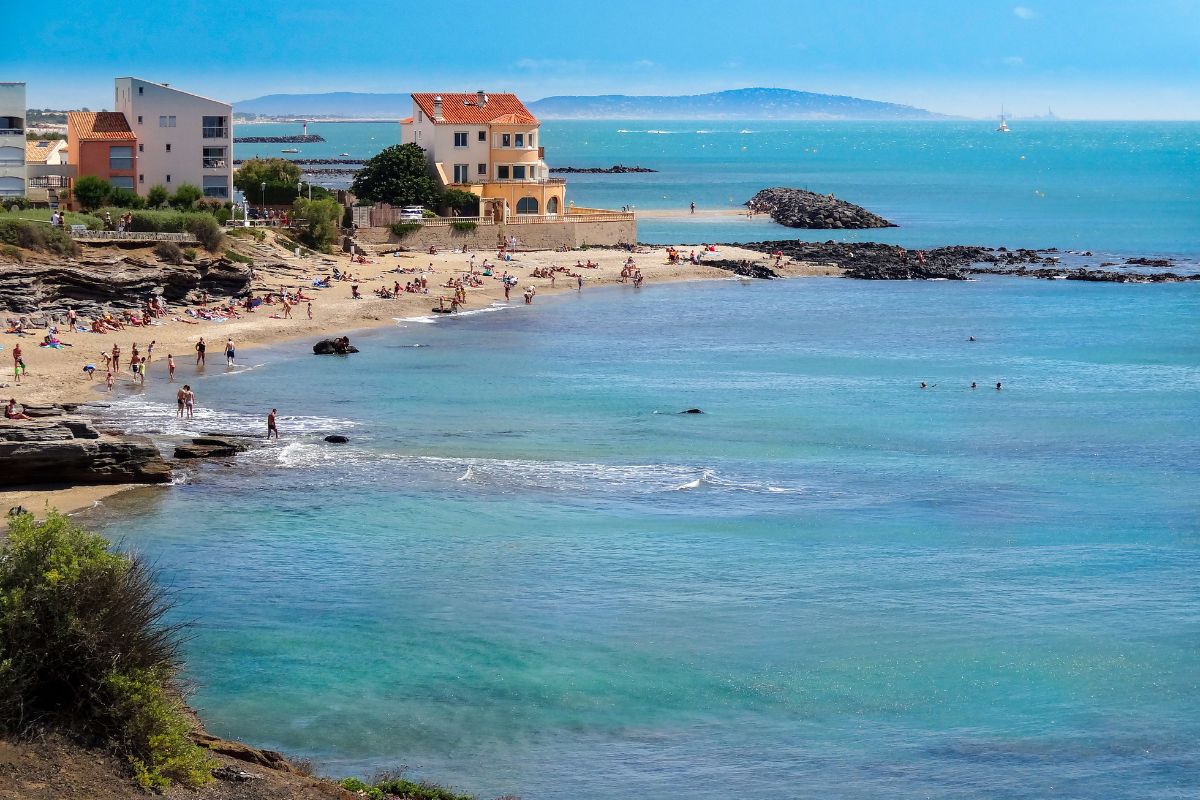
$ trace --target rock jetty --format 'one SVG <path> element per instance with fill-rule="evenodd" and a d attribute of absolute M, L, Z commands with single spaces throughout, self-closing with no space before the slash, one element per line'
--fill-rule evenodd
<path fill-rule="evenodd" d="M 0 420 L 0 462 L 6 466 L 0 473 L 0 487 L 42 484 L 66 484 L 89 485 L 139 483 L 165 483 L 171 479 L 171 468 L 148 437 L 103 435 L 86 418 L 64 415 L 26 420 Z"/>
<path fill-rule="evenodd" d="M 615 166 L 604 168 L 595 167 L 583 168 L 569 166 L 553 167 L 550 170 L 551 173 L 574 174 L 618 174 L 641 173 L 655 173 L 659 170 L 637 166 L 613 165 Z"/>
<path fill-rule="evenodd" d="M 341 158 L 309 158 L 305 159 L 293 158 L 291 159 L 281 159 L 297 165 L 361 165 L 365 163 L 365 159 Z M 232 162 L 236 167 L 246 163 L 246 159 L 236 159 Z"/>
<path fill-rule="evenodd" d="M 182 303 L 190 292 L 204 291 L 217 296 L 238 296 L 248 291 L 251 283 L 250 267 L 221 258 L 177 265 L 144 261 L 131 256 L 117 258 L 68 260 L 64 263 L 40 263 L 6 264 L 0 275 L 0 307 L 23 313 L 64 310 L 69 307 L 83 313 L 98 311 L 102 307 L 137 307 L 150 294 L 159 294 L 169 302 Z"/>
<path fill-rule="evenodd" d="M 314 344 L 313 349 L 314 354 L 321 355 L 327 355 L 331 354 L 340 355 L 345 355 L 360 352 L 355 346 L 351 345 L 348 337 L 343 336 L 332 339 L 324 339 Z"/>
<path fill-rule="evenodd" d="M 313 134 L 307 135 L 279 136 L 262 136 L 236 137 L 232 140 L 235 144 L 244 143 L 248 144 L 255 143 L 318 143 L 327 141 L 321 136 Z"/>
<path fill-rule="evenodd" d="M 896 227 L 893 223 L 857 205 L 835 198 L 832 194 L 824 195 L 800 189 L 778 187 L 761 190 L 744 205 L 756 212 L 769 214 L 775 222 L 789 227 L 811 229 L 854 229 Z"/>

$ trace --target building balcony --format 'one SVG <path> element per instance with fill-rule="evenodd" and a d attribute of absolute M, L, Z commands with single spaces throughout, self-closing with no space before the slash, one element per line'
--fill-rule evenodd
<path fill-rule="evenodd" d="M 0 127 L 0 136 L 24 136 L 26 131 L 22 128 L 16 128 Z"/>
<path fill-rule="evenodd" d="M 222 158 L 213 158 L 207 157 L 202 159 L 202 169 L 225 169 L 227 165 L 226 159 Z"/>
<path fill-rule="evenodd" d="M 202 138 L 209 139 L 229 139 L 229 127 L 204 127 L 202 130 Z"/>

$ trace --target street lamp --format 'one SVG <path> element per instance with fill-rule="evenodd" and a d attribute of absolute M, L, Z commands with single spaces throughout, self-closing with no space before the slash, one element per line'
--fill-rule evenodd
<path fill-rule="evenodd" d="M 262 199 L 262 203 L 264 211 L 266 206 L 265 199 L 266 182 L 265 181 L 261 183 Z"/>

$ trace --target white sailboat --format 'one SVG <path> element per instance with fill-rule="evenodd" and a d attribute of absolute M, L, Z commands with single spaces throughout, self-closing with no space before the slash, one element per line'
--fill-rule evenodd
<path fill-rule="evenodd" d="M 1008 133 L 1011 132 L 1006 120 L 1006 115 L 1002 107 L 1000 115 L 1000 122 L 996 132 Z"/>

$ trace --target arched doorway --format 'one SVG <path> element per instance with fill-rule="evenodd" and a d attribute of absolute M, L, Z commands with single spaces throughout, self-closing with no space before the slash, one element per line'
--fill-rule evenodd
<path fill-rule="evenodd" d="M 553 196 L 548 199 L 546 209 L 546 214 L 559 214 L 559 199 L 555 196 Z"/>
<path fill-rule="evenodd" d="M 533 197 L 523 197 L 517 201 L 516 213 L 519 215 L 534 215 L 538 214 L 539 208 L 539 204 L 537 199 Z"/>

